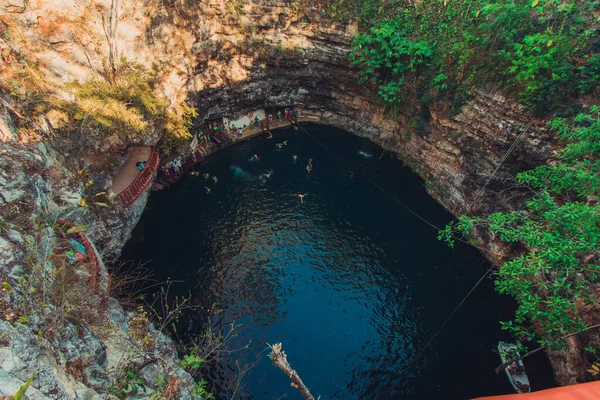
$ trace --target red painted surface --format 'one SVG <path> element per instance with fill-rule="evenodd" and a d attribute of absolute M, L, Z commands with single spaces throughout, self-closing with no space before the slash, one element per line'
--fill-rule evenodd
<path fill-rule="evenodd" d="M 156 150 L 153 146 L 151 155 L 145 167 L 132 183 L 123 191 L 117 195 L 123 202 L 126 207 L 128 207 L 136 201 L 146 189 L 152 180 L 157 170 L 159 163 L 159 158 Z"/>
<path fill-rule="evenodd" d="M 545 390 L 537 392 L 520 394 L 505 395 L 488 397 L 482 397 L 473 400 L 596 400 L 600 399 L 600 381 L 587 383 L 574 385 Z"/>

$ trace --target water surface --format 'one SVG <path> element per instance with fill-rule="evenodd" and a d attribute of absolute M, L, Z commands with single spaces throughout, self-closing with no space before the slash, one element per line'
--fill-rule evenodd
<path fill-rule="evenodd" d="M 226 335 L 228 323 L 235 322 L 237 335 L 229 343 L 229 349 L 248 348 L 225 356 L 219 364 L 211 368 L 207 378 L 218 398 L 230 399 L 239 369 L 259 361 L 244 377 L 235 398 L 254 399 L 303 399 L 282 372 L 274 368 L 265 353 L 257 359 L 268 343 L 282 342 L 290 361 L 314 395 L 325 399 L 459 399 L 512 392 L 506 377 L 492 372 L 500 360 L 494 350 L 498 340 L 510 340 L 500 329 L 497 321 L 510 318 L 514 306 L 510 299 L 494 294 L 492 279 L 485 279 L 431 345 L 422 351 L 444 320 L 490 266 L 476 250 L 460 243 L 453 250 L 436 240 L 436 231 L 392 200 L 390 194 L 436 226 L 444 226 L 452 217 L 424 191 L 423 182 L 393 156 L 368 141 L 329 127 L 307 125 L 303 127 L 328 148 L 321 147 L 302 130 L 277 130 L 272 141 L 262 137 L 233 146 L 210 157 L 196 169 L 219 178 L 217 183 L 200 177 L 186 177 L 169 190 L 153 194 L 133 240 L 125 250 L 123 259 L 148 261 L 158 279 L 182 280 L 173 287 L 178 294 L 191 293 L 201 307 L 222 310 L 213 320 L 221 323 Z M 534 390 L 553 385 L 551 372 L 543 354 L 526 362 Z M 207 313 L 199 310 L 180 321 L 180 336 L 202 332 Z M 314 159 L 312 172 L 306 172 L 307 159 Z M 264 183 L 260 175 L 272 170 L 271 178 Z M 390 195 L 381 192 L 366 177 L 385 189 Z M 249 162 L 254 153 L 261 159 Z"/>

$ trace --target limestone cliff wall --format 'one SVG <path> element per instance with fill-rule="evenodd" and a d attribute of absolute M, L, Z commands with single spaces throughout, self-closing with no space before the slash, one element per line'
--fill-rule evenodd
<path fill-rule="evenodd" d="M 409 104 L 394 117 L 384 112 L 371 88 L 357 84 L 357 71 L 347 63 L 351 39 L 358 29 L 355 24 L 341 25 L 320 18 L 314 8 L 296 9 L 293 3 L 279 0 L 240 1 L 208 0 L 188 2 L 122 0 L 118 2 L 58 0 L 0 0 L 0 27 L 5 33 L 0 46 L 9 63 L 27 58 L 53 87 L 57 96 L 68 96 L 67 83 L 103 77 L 111 48 L 119 57 L 156 72 L 160 82 L 160 91 L 173 105 L 185 98 L 198 108 L 200 120 L 228 115 L 240 115 L 258 107 L 294 105 L 328 123 L 370 139 L 403 158 L 427 183 L 428 192 L 454 214 L 510 209 L 521 193 L 510 178 L 518 171 L 549 161 L 557 151 L 557 141 L 545 128 L 545 120 L 530 117 L 526 109 L 508 99 L 492 86 L 472 91 L 471 98 L 450 116 L 446 105 L 434 103 L 423 126 L 416 126 Z M 0 276 L 15 288 L 24 274 L 26 255 L 31 251 L 24 243 L 38 238 L 30 233 L 38 216 L 59 215 L 79 224 L 89 225 L 88 234 L 103 256 L 118 255 L 144 210 L 146 196 L 126 210 L 116 201 L 109 209 L 93 210 L 79 205 L 86 180 L 90 178 L 109 189 L 112 177 L 133 144 L 155 144 L 160 134 L 153 132 L 142 138 L 124 138 L 117 132 L 110 137 L 91 137 L 77 147 L 73 133 L 65 135 L 49 113 L 36 116 L 37 139 L 25 138 L 14 128 L 17 117 L 11 110 L 11 94 L 3 91 L 0 124 L 1 151 L 0 204 L 4 213 L 16 206 L 26 221 L 11 220 L 7 229 L 0 229 Z M 48 379 L 57 382 L 55 386 L 43 384 L 41 374 L 36 387 L 42 398 L 67 398 L 78 390 L 102 391 L 111 382 L 106 373 L 119 347 L 109 337 L 117 336 L 130 345 L 126 312 L 105 292 L 104 316 L 114 321 L 114 331 L 96 331 L 87 328 L 66 338 L 67 344 L 82 348 L 80 353 L 61 348 L 57 353 L 35 337 L 35 324 L 1 323 L 7 339 L 0 335 L 0 388 L 4 378 L 13 388 L 34 370 L 46 368 Z M 555 359 L 560 384 L 583 379 L 576 349 Z M 507 252 L 492 237 L 482 232 L 481 242 L 495 253 Z M 175 362 L 171 344 L 155 351 L 171 355 L 163 369 L 174 372 Z M 24 352 L 45 355 L 11 364 L 8 358 Z M 85 376 L 74 375 L 67 369 L 68 362 L 84 366 Z M 15 302 L 14 296 L 3 292 L 3 302 Z M 76 173 L 84 167 L 91 175 L 84 179 Z M 52 233 L 48 231 L 43 240 L 52 240 Z"/>

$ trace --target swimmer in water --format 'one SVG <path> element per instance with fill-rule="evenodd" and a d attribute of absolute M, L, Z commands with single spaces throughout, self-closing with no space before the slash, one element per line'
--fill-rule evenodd
<path fill-rule="evenodd" d="M 297 196 L 301 199 L 301 203 L 303 203 L 303 200 L 306 195 L 304 194 L 297 194 Z"/>
<path fill-rule="evenodd" d="M 266 183 L 269 178 L 270 178 L 272 174 L 272 170 L 265 172 L 262 176 L 262 182 L 265 183 Z"/>
<path fill-rule="evenodd" d="M 283 145 L 282 143 L 277 143 L 274 145 L 278 148 L 276 149 L 281 149 Z"/>
<path fill-rule="evenodd" d="M 260 159 L 258 155 L 257 154 L 253 154 L 253 155 L 250 159 L 249 161 L 258 161 Z"/>
<path fill-rule="evenodd" d="M 209 187 L 206 187 L 204 188 L 207 194 L 210 194 L 211 190 Z"/>
<path fill-rule="evenodd" d="M 312 164 L 312 159 L 310 158 L 309 157 L 308 162 L 306 168 L 307 172 L 310 173 L 311 173 L 313 167 Z"/>
<path fill-rule="evenodd" d="M 210 176 L 208 173 L 204 173 L 203 176 L 206 181 Z"/>
<path fill-rule="evenodd" d="M 212 176 L 212 181 L 213 179 L 214 183 L 217 183 L 218 182 L 218 178 L 216 176 Z"/>
<path fill-rule="evenodd" d="M 293 157 L 293 162 L 296 163 L 298 157 L 296 156 L 298 155 L 293 155 L 292 159 Z"/>
<path fill-rule="evenodd" d="M 284 146 L 287 146 L 288 143 L 286 139 L 283 143 Z"/>
<path fill-rule="evenodd" d="M 296 126 L 293 127 L 294 130 L 298 130 L 299 128 Z"/>
<path fill-rule="evenodd" d="M 267 139 L 272 139 L 273 137 L 272 133 L 271 133 L 269 130 Z"/>

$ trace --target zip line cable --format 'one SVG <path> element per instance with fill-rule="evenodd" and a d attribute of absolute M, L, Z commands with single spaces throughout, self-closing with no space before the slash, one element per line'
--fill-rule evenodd
<path fill-rule="evenodd" d="M 410 361 L 414 362 L 420 358 L 438 336 L 466 301 L 468 298 L 495 267 L 494 265 L 491 265 L 470 290 L 462 299 L 449 315 L 439 328 L 421 350 L 410 360 L 407 359 L 401 366 L 402 367 Z M 363 174 L 363 177 L 382 192 L 394 200 L 412 214 L 428 225 L 439 231 L 440 229 L 435 225 L 419 215 L 388 192 L 379 185 Z M 352 170 L 356 170 L 349 163 L 318 140 L 306 130 L 303 126 L 299 125 L 306 134 L 318 144 L 349 166 Z M 485 250 L 457 238 L 456 239 L 468 244 L 481 250 Z M 483 260 L 476 268 L 477 269 L 483 265 L 487 260 Z"/>
<path fill-rule="evenodd" d="M 495 175 L 506 160 L 514 148 L 515 148 L 518 141 L 529 129 L 531 126 L 533 121 L 533 117 L 531 117 L 528 123 L 525 128 L 515 139 L 500 161 L 497 165 L 493 172 L 488 178 L 486 182 L 483 187 L 482 187 L 477 191 L 475 199 L 470 204 L 468 209 L 471 210 L 473 206 Z"/>
<path fill-rule="evenodd" d="M 378 184 L 363 174 L 359 173 L 361 176 L 379 190 L 404 208 L 410 213 L 426 224 L 439 232 L 443 230 L 414 211 Z M 298 124 L 309 137 L 322 147 L 339 159 L 353 171 L 357 171 L 358 169 L 353 167 L 339 155 L 330 149 L 318 140 L 312 135 L 302 126 Z M 462 239 L 454 235 L 451 235 L 452 239 L 464 243 L 481 251 L 503 258 L 502 254 L 486 249 L 480 247 Z"/>
<path fill-rule="evenodd" d="M 488 275 L 488 274 L 494 270 L 495 266 L 491 265 L 462 299 L 442 324 L 425 345 L 413 358 L 405 360 L 399 368 L 401 368 L 409 362 L 415 362 L 421 357 L 450 321 L 475 290 Z M 368 177 L 363 174 L 361 174 L 363 178 L 403 207 L 413 215 L 428 225 L 437 230 L 440 231 L 441 229 L 418 214 Z M 318 140 L 312 135 L 301 125 L 297 124 L 309 137 L 322 147 L 339 159 L 352 170 L 357 170 L 357 168 L 353 168 L 348 161 L 345 160 L 339 155 Z M 459 238 L 453 236 L 451 237 L 478 249 L 493 254 L 503 256 L 499 253 L 497 253 L 478 247 Z M 476 270 L 483 265 L 486 261 L 485 259 L 476 266 Z"/>
<path fill-rule="evenodd" d="M 488 275 L 496 266 L 492 265 L 488 269 L 471 289 L 464 297 L 458 305 L 454 309 L 444 322 L 436 332 L 427 343 L 419 352 L 415 357 L 413 361 L 418 359 L 425 351 L 437 337 L 467 299 L 479 285 Z M 478 268 L 486 262 L 484 259 L 476 268 Z"/>

